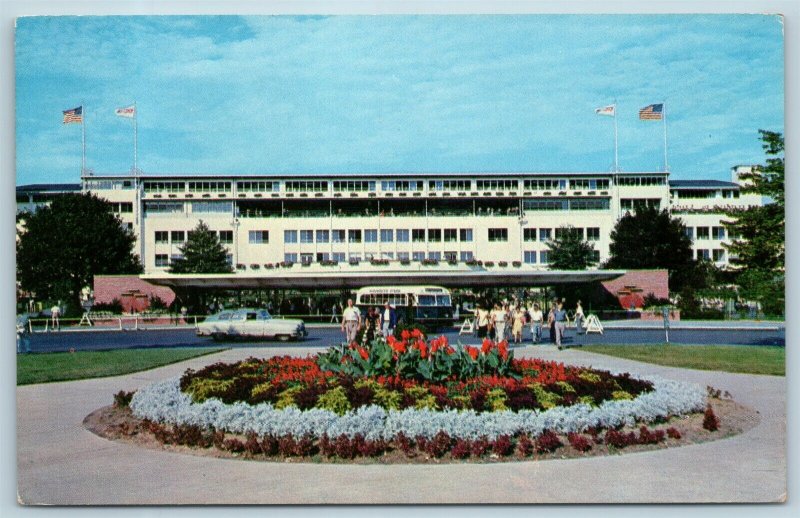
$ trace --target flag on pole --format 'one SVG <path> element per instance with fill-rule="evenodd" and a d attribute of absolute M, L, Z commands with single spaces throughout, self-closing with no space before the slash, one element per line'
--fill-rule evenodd
<path fill-rule="evenodd" d="M 658 104 L 652 104 L 640 109 L 639 114 L 640 120 L 663 120 L 663 102 Z"/>
<path fill-rule="evenodd" d="M 76 123 L 83 123 L 82 112 L 82 106 L 80 106 L 75 108 L 63 111 L 63 124 Z"/>
<path fill-rule="evenodd" d="M 607 106 L 595 109 L 595 113 L 598 115 L 609 116 L 615 116 L 615 111 L 616 105 L 609 105 Z"/>
<path fill-rule="evenodd" d="M 135 118 L 135 105 L 130 105 L 130 106 L 118 108 L 115 111 L 115 115 L 126 118 Z"/>

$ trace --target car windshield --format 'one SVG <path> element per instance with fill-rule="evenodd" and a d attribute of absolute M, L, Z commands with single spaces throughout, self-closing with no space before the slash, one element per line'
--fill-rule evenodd
<path fill-rule="evenodd" d="M 230 320 L 232 315 L 232 313 L 228 312 L 224 312 L 217 315 L 216 319 L 221 321 L 224 320 Z"/>

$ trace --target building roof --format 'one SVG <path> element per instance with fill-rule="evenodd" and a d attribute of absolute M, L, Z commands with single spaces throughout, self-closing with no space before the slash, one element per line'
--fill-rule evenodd
<path fill-rule="evenodd" d="M 393 172 L 279 172 L 245 173 L 238 174 L 230 173 L 180 173 L 176 174 L 156 173 L 141 173 L 138 178 L 154 180 L 171 179 L 184 180 L 196 178 L 229 180 L 234 179 L 260 179 L 264 178 L 277 179 L 340 179 L 378 180 L 390 178 L 413 179 L 423 178 L 430 179 L 441 177 L 471 178 L 475 179 L 490 178 L 539 177 L 559 177 L 572 176 L 605 177 L 616 175 L 668 175 L 664 171 L 640 172 L 584 171 L 451 171 L 447 172 L 425 171 L 410 171 L 400 172 Z M 84 180 L 134 178 L 129 172 L 122 174 L 98 174 L 82 176 Z"/>
<path fill-rule="evenodd" d="M 670 180 L 669 185 L 671 189 L 699 189 L 738 188 L 741 186 L 737 183 L 715 180 Z"/>
<path fill-rule="evenodd" d="M 45 184 L 32 184 L 17 186 L 15 191 L 19 193 L 36 192 L 81 192 L 81 183 L 54 184 L 47 183 Z"/>

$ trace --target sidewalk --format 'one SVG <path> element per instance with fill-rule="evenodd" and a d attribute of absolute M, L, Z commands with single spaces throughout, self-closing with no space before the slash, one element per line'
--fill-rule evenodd
<path fill-rule="evenodd" d="M 566 460 L 481 464 L 415 465 L 368 465 L 277 463 L 219 459 L 149 450 L 100 438 L 85 430 L 80 423 L 87 414 L 112 402 L 112 395 L 120 390 L 129 390 L 219 361 L 236 361 L 247 356 L 297 354 L 292 348 L 235 349 L 148 371 L 118 377 L 17 387 L 18 492 L 20 501 L 29 504 L 102 504 L 389 503 L 501 503 L 776 502 L 786 498 L 786 378 L 668 368 L 597 355 L 574 349 L 560 351 L 531 346 L 514 350 L 518 357 L 533 356 L 643 375 L 651 374 L 694 382 L 730 392 L 736 401 L 759 411 L 761 420 L 752 430 L 734 437 L 690 446 L 623 455 Z"/>

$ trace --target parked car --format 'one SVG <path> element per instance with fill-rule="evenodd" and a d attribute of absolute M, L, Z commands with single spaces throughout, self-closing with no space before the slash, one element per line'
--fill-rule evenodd
<path fill-rule="evenodd" d="M 240 338 L 271 338 L 286 341 L 303 338 L 308 335 L 303 321 L 299 319 L 274 319 L 266 309 L 253 309 L 245 308 L 234 310 L 224 310 L 208 317 L 202 322 L 197 325 L 196 334 L 200 336 L 210 336 L 216 340 Z"/>

